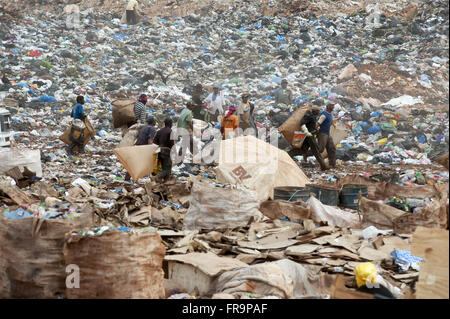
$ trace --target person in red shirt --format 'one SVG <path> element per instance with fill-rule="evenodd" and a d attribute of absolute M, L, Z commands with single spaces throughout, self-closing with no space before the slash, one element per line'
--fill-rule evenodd
<path fill-rule="evenodd" d="M 236 112 L 236 106 L 232 105 L 229 108 L 228 112 L 224 118 L 223 119 L 221 125 L 221 129 L 220 129 L 224 139 L 228 138 L 231 132 L 235 132 L 237 136 L 237 129 L 239 126 L 239 119 L 237 115 L 235 114 Z"/>

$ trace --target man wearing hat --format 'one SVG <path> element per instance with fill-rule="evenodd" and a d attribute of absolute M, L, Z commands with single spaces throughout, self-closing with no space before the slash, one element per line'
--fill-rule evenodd
<path fill-rule="evenodd" d="M 205 104 L 206 102 L 209 106 L 207 111 L 209 116 L 210 116 L 209 120 L 217 123 L 217 119 L 218 115 L 223 115 L 224 111 L 223 107 L 225 103 L 225 99 L 221 95 L 219 91 L 219 87 L 218 85 L 214 85 L 213 90 L 204 101 Z"/>
<path fill-rule="evenodd" d="M 283 79 L 281 83 L 281 88 L 278 89 L 273 93 L 275 97 L 275 107 L 279 104 L 284 104 L 289 105 L 291 104 L 293 100 L 292 93 L 287 87 L 288 83 L 286 79 Z"/>
<path fill-rule="evenodd" d="M 310 155 L 307 153 L 312 153 L 316 158 L 319 163 L 321 170 L 327 170 L 328 168 L 324 160 L 319 151 L 318 145 L 313 135 L 317 133 L 316 128 L 316 116 L 318 116 L 320 112 L 320 106 L 313 105 L 311 111 L 307 111 L 302 119 L 300 124 L 300 128 L 303 133 L 306 133 L 306 137 L 300 149 L 292 149 L 288 154 L 292 157 L 297 155 L 301 155 L 305 156 Z"/>
<path fill-rule="evenodd" d="M 330 103 L 326 105 L 326 110 L 321 111 L 320 116 L 315 127 L 319 129 L 318 140 L 319 150 L 321 154 L 326 148 L 329 162 L 330 167 L 335 168 L 336 162 L 336 148 L 333 140 L 330 134 L 330 130 L 333 123 L 332 113 L 335 105 Z"/>
<path fill-rule="evenodd" d="M 239 127 L 244 131 L 250 127 L 251 127 L 250 118 L 251 111 L 254 109 L 254 105 L 250 102 L 248 101 L 249 97 L 249 93 L 245 93 L 243 94 L 242 95 L 242 103 L 239 104 L 237 108 L 237 114 L 239 118 Z"/>
<path fill-rule="evenodd" d="M 146 121 L 146 106 L 145 106 L 149 98 L 146 94 L 141 94 L 138 100 L 135 104 L 134 109 L 135 119 L 135 123 L 144 124 Z"/>

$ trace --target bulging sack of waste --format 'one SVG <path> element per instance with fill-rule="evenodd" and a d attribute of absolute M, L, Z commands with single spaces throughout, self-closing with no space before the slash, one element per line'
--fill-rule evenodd
<path fill-rule="evenodd" d="M 119 299 L 146 299 L 150 298 L 159 299 L 165 297 L 164 284 L 164 274 L 162 265 L 165 254 L 165 249 L 160 236 L 154 231 L 145 229 L 137 232 L 125 228 L 125 231 L 117 230 L 107 231 L 99 235 L 91 235 L 86 232 L 65 234 L 64 255 L 66 265 L 76 265 L 79 270 L 79 287 L 76 282 L 69 282 L 66 291 L 67 298 L 72 299 L 86 298 Z"/>
<path fill-rule="evenodd" d="M 140 127 L 137 127 L 136 125 L 136 127 L 128 129 L 128 130 L 122 139 L 119 145 L 118 144 L 118 148 L 133 146 L 135 143 L 137 139 Z"/>
<path fill-rule="evenodd" d="M 134 105 L 136 101 L 131 99 L 118 99 L 111 103 L 114 108 L 112 112 L 113 124 L 114 128 L 118 128 L 122 126 L 126 125 L 134 121 Z"/>
<path fill-rule="evenodd" d="M 47 219 L 30 217 L 19 219 L 10 219 L 0 212 L 0 298 L 31 298 L 36 299 L 63 298 L 65 294 L 67 274 L 64 265 L 63 247 L 65 234 L 74 230 L 90 227 L 94 224 L 94 216 L 90 213 L 83 213 L 79 216 L 69 219 Z"/>
<path fill-rule="evenodd" d="M 279 132 L 284 136 L 287 141 L 292 142 L 295 133 L 300 127 L 300 123 L 306 112 L 311 110 L 311 107 L 303 107 L 296 110 L 278 129 Z"/>
<path fill-rule="evenodd" d="M 190 199 L 190 206 L 188 211 L 185 216 L 184 222 L 186 230 L 205 229 L 233 228 L 245 226 L 252 217 L 256 221 L 261 220 L 263 215 L 259 210 L 259 203 L 255 191 L 244 188 L 219 188 L 209 184 L 200 182 L 195 182 L 192 188 Z"/>
<path fill-rule="evenodd" d="M 272 262 L 243 267 L 228 271 L 220 275 L 217 280 L 217 292 L 231 294 L 237 296 L 241 296 L 249 293 L 275 297 L 282 299 L 288 299 L 292 297 L 294 293 L 294 285 L 293 280 L 276 262 Z"/>
<path fill-rule="evenodd" d="M 83 145 L 85 146 L 91 138 L 91 137 L 95 135 L 95 131 L 92 125 L 88 119 L 86 118 L 84 121 L 84 140 Z M 59 138 L 59 139 L 65 143 L 65 144 L 70 145 L 72 142 L 70 138 L 71 126 L 69 126 L 65 131 Z M 77 121 L 73 123 L 78 127 L 81 125 L 77 125 Z M 76 139 L 77 137 L 74 133 L 74 138 Z"/>
<path fill-rule="evenodd" d="M 154 163 L 153 156 L 157 151 L 159 147 L 153 144 L 151 145 L 146 145 L 134 146 L 118 148 L 114 149 L 114 153 L 117 157 L 124 167 L 128 172 L 134 181 L 136 181 L 140 178 L 145 176 L 151 174 L 154 168 Z"/>
<path fill-rule="evenodd" d="M 443 155 L 438 158 L 437 159 L 436 161 L 440 164 L 444 166 L 445 168 L 449 169 L 449 154 L 447 151 L 447 153 Z"/>

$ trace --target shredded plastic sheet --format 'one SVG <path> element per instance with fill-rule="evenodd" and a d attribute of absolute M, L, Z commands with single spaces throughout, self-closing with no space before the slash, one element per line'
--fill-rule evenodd
<path fill-rule="evenodd" d="M 423 259 L 424 258 L 417 257 L 412 255 L 411 252 L 402 250 L 395 249 L 391 254 L 391 255 L 394 259 L 394 263 L 399 266 L 402 272 L 405 272 L 410 269 L 410 268 L 415 270 L 418 271 L 420 270 L 420 266 L 419 261 L 420 263 Z"/>

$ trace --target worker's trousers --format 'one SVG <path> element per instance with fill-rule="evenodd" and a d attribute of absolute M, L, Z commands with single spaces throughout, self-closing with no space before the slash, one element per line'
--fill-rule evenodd
<path fill-rule="evenodd" d="M 315 157 L 317 160 L 322 170 L 326 170 L 328 168 L 324 160 L 319 151 L 319 148 L 315 139 L 311 136 L 307 136 L 304 141 L 302 147 L 299 149 L 293 149 L 287 153 L 291 156 L 291 157 L 299 155 L 308 155 L 308 153 L 312 153 Z"/>
<path fill-rule="evenodd" d="M 323 133 L 319 133 L 318 140 L 319 148 L 319 152 L 322 153 L 326 148 L 327 152 L 327 155 L 330 167 L 334 168 L 336 164 L 336 148 L 333 140 L 331 136 L 328 135 Z"/>
<path fill-rule="evenodd" d="M 135 25 L 137 22 L 136 14 L 135 10 L 126 10 L 126 16 L 127 24 L 131 25 Z"/>
<path fill-rule="evenodd" d="M 162 167 L 162 171 L 158 174 L 158 178 L 162 181 L 166 180 L 170 177 L 172 168 L 171 151 L 169 148 L 162 148 L 159 154 L 158 153 L 158 158 L 161 163 Z"/>

